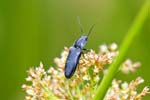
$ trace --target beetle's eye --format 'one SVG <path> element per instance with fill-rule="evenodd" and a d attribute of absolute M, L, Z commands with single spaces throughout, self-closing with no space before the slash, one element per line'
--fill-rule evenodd
<path fill-rule="evenodd" d="M 74 47 L 77 48 L 77 45 L 75 43 Z"/>
<path fill-rule="evenodd" d="M 87 41 L 87 38 L 84 39 Z"/>

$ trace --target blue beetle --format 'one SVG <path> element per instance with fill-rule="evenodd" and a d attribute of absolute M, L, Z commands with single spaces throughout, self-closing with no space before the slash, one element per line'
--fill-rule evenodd
<path fill-rule="evenodd" d="M 71 45 L 68 56 L 66 60 L 65 67 L 65 77 L 69 79 L 70 78 L 72 77 L 79 63 L 80 58 L 82 53 L 84 53 L 81 51 L 86 50 L 84 47 L 86 44 L 89 36 L 94 26 L 93 24 L 92 27 L 90 29 L 88 34 L 87 35 L 83 35 L 78 38 L 73 45 L 72 47 Z"/>

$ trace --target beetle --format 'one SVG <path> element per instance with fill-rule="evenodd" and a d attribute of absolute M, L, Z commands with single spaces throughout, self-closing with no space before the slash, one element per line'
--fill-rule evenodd
<path fill-rule="evenodd" d="M 72 77 L 75 72 L 76 69 L 79 63 L 79 62 L 81 55 L 82 53 L 83 55 L 83 50 L 88 50 L 83 47 L 86 45 L 86 44 L 89 36 L 94 26 L 95 25 L 92 25 L 87 35 L 82 35 L 74 42 L 73 46 L 70 47 L 68 56 L 67 57 L 65 65 L 65 69 L 64 73 L 66 78 L 68 78 L 68 79 Z M 84 32 L 82 30 L 81 28 L 81 32 Z"/>

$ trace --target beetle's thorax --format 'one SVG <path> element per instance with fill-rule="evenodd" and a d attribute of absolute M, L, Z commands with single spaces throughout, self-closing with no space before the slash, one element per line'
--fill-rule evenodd
<path fill-rule="evenodd" d="M 85 35 L 83 35 L 77 39 L 74 44 L 74 47 L 78 48 L 83 49 L 87 41 L 88 37 Z"/>

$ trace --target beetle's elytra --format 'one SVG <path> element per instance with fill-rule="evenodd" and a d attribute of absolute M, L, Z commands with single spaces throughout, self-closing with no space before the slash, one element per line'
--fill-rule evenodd
<path fill-rule="evenodd" d="M 86 35 L 81 35 L 70 48 L 68 56 L 66 60 L 65 67 L 65 77 L 68 78 L 68 79 L 72 77 L 75 72 L 76 69 L 79 63 L 80 58 L 83 50 L 85 50 L 84 47 L 87 42 L 89 36 L 94 26 L 93 24 L 92 27 L 90 29 L 88 34 Z"/>

